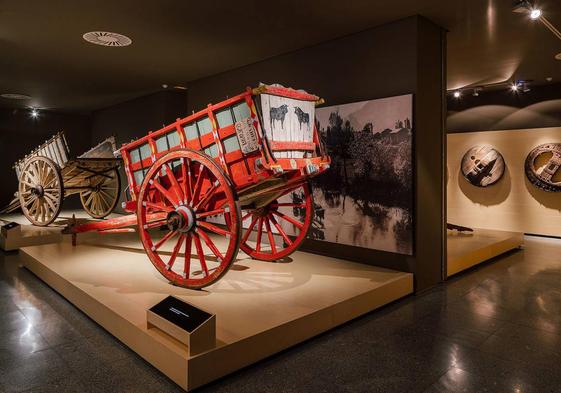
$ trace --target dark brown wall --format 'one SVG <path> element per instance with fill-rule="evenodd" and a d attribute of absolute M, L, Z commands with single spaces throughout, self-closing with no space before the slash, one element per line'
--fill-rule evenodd
<path fill-rule="evenodd" d="M 77 156 L 90 148 L 91 133 L 89 116 L 79 115 L 62 114 L 45 111 L 41 111 L 38 118 L 32 118 L 28 110 L 2 109 L 0 111 L 0 206 L 4 206 L 11 200 L 18 185 L 15 172 L 12 168 L 13 163 L 24 156 L 58 131 L 64 131 L 69 145 L 71 156 Z M 76 197 L 72 197 L 64 203 L 63 207 L 79 207 L 79 201 Z"/>
<path fill-rule="evenodd" d="M 247 86 L 256 86 L 259 82 L 276 83 L 303 89 L 320 95 L 331 105 L 411 93 L 415 94 L 414 104 L 415 120 L 414 128 L 416 172 L 415 255 L 411 257 L 407 256 L 322 242 L 308 242 L 306 248 L 315 252 L 416 273 L 416 285 L 418 290 L 429 287 L 441 280 L 441 272 L 443 252 L 444 195 L 442 177 L 444 163 L 443 124 L 443 60 L 444 34 L 442 29 L 420 17 L 411 17 L 400 21 L 277 57 L 190 83 L 188 87 L 189 111 L 203 109 L 207 104 L 241 92 Z"/>
<path fill-rule="evenodd" d="M 459 100 L 448 95 L 448 109 L 447 128 L 448 132 L 462 132 L 552 127 L 561 127 L 561 82 L 547 85 L 531 87 L 530 91 L 526 93 L 514 93 L 508 88 L 490 91 L 482 91 L 478 97 L 473 97 L 470 91 L 465 92 Z"/>
<path fill-rule="evenodd" d="M 150 131 L 154 131 L 176 120 L 177 117 L 183 117 L 187 115 L 186 100 L 186 91 L 168 90 L 145 96 L 93 112 L 92 117 L 92 143 L 95 144 L 110 136 L 115 136 L 118 146 L 131 140 L 145 135 Z"/>

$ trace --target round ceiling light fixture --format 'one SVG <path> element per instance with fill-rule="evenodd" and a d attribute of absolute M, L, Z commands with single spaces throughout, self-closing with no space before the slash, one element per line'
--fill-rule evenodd
<path fill-rule="evenodd" d="M 27 100 L 31 99 L 31 97 L 27 95 L 23 94 L 13 93 L 2 93 L 4 94 L 0 94 L 0 97 L 7 99 L 16 100 Z"/>
<path fill-rule="evenodd" d="M 132 43 L 132 39 L 124 35 L 118 33 L 102 31 L 91 31 L 83 34 L 83 39 L 90 43 L 98 45 L 106 46 L 111 47 L 123 47 L 128 46 Z"/>

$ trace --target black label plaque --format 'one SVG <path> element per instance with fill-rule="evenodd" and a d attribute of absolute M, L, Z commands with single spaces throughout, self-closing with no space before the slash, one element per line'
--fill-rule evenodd
<path fill-rule="evenodd" d="M 207 320 L 212 317 L 212 315 L 192 305 L 172 296 L 169 296 L 151 308 L 150 311 L 165 319 L 184 330 L 191 333 Z"/>
<path fill-rule="evenodd" d="M 3 229 L 8 230 L 12 229 L 18 226 L 19 226 L 19 224 L 15 222 L 9 222 L 9 223 L 2 226 Z"/>

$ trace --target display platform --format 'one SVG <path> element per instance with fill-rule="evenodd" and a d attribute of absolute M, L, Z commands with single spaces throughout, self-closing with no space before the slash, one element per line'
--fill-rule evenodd
<path fill-rule="evenodd" d="M 31 225 L 22 214 L 0 215 L 0 225 L 4 225 L 13 222 L 19 224 L 17 227 L 4 233 L 4 231 L 0 231 L 0 249 L 7 251 L 14 251 L 26 246 L 45 244 L 60 242 L 62 238 L 61 231 L 61 227 L 40 227 Z"/>
<path fill-rule="evenodd" d="M 0 215 L 0 226 L 12 222 L 18 223 L 20 227 L 15 230 L 9 231 L 4 235 L 0 230 L 0 249 L 7 251 L 14 251 L 27 246 L 48 244 L 60 242 L 62 239 L 61 231 L 74 216 L 77 222 L 84 222 L 91 219 L 83 210 L 64 210 L 56 220 L 51 225 L 44 227 L 32 225 L 21 212 Z M 112 213 L 109 217 L 118 217 L 119 214 Z"/>
<path fill-rule="evenodd" d="M 524 237 L 524 233 L 481 229 L 474 229 L 474 233 L 468 232 L 448 231 L 447 238 L 447 275 L 448 277 L 507 252 L 518 248 L 523 245 Z"/>
<path fill-rule="evenodd" d="M 78 247 L 72 247 L 67 237 L 60 243 L 22 248 L 21 253 L 26 267 L 124 343 L 186 390 L 191 390 L 314 336 L 413 292 L 413 274 L 406 273 L 300 252 L 291 255 L 291 261 L 276 263 L 254 261 L 241 253 L 231 270 L 217 283 L 200 291 L 171 286 L 152 266 L 135 234 L 99 235 L 78 236 Z M 216 348 L 190 357 L 186 346 L 155 328 L 147 329 L 147 309 L 171 295 L 216 315 Z"/>

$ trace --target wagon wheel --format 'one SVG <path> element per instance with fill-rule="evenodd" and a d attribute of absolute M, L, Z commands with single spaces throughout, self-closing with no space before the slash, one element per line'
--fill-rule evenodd
<path fill-rule="evenodd" d="M 313 211 L 313 200 L 309 185 L 307 182 L 299 187 L 287 190 L 278 198 L 264 207 L 256 209 L 243 209 L 242 219 L 244 231 L 240 247 L 245 253 L 256 259 L 267 261 L 274 261 L 285 257 L 296 251 L 306 237 L 312 221 Z M 250 240 L 250 235 L 254 230 L 256 235 L 255 243 Z"/>
<path fill-rule="evenodd" d="M 24 215 L 33 224 L 39 226 L 47 226 L 55 220 L 60 212 L 64 195 L 63 184 L 62 178 L 57 164 L 48 158 L 40 156 L 36 156 L 28 160 L 23 169 L 20 176 L 18 192 L 20 204 Z"/>
<path fill-rule="evenodd" d="M 217 281 L 228 271 L 238 252 L 241 233 L 240 211 L 236 194 L 229 179 L 217 163 L 205 154 L 190 150 L 178 150 L 169 153 L 157 160 L 146 174 L 138 196 L 137 212 L 140 237 L 147 254 L 156 269 L 171 282 L 176 285 L 193 289 L 200 289 Z"/>
<path fill-rule="evenodd" d="M 88 190 L 80 192 L 80 198 L 83 208 L 91 217 L 99 219 L 103 218 L 110 214 L 118 203 L 120 192 L 120 178 L 119 171 L 115 168 L 98 176 L 94 176 L 90 181 L 90 187 Z"/>

